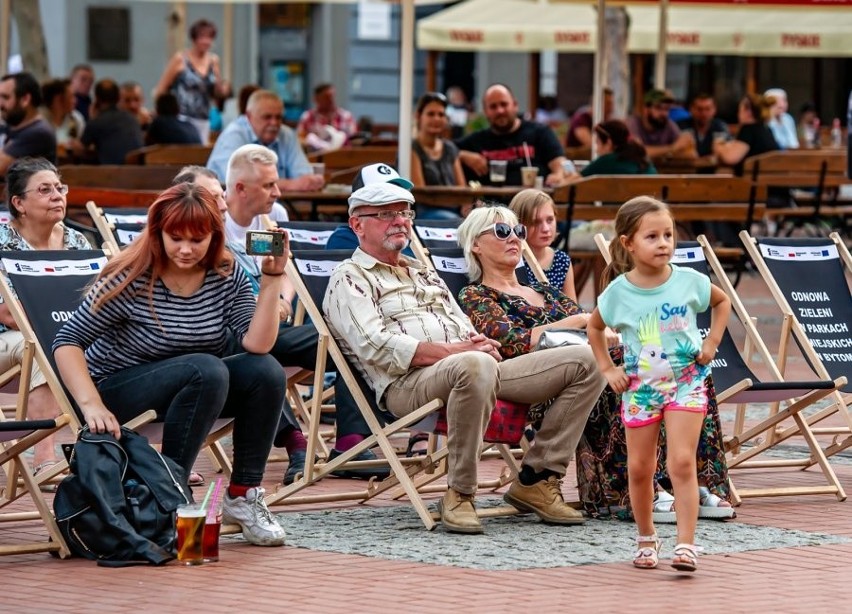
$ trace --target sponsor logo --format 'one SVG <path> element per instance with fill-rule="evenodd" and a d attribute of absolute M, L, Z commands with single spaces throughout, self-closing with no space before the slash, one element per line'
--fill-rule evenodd
<path fill-rule="evenodd" d="M 591 36 L 590 32 L 584 31 L 556 31 L 554 34 L 554 42 L 564 44 L 589 44 L 591 41 Z"/>
<path fill-rule="evenodd" d="M 801 34 L 781 33 L 781 43 L 782 47 L 802 48 L 817 48 L 821 47 L 821 39 L 819 34 Z"/>
<path fill-rule="evenodd" d="M 484 40 L 484 32 L 477 30 L 450 30 L 450 40 L 456 41 L 474 43 L 482 43 Z"/>

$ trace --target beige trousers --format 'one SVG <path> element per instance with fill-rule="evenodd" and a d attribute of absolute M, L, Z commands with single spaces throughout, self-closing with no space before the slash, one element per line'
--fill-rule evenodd
<path fill-rule="evenodd" d="M 479 449 L 488 420 L 497 398 L 514 402 L 532 404 L 553 400 L 536 435 L 534 443 L 522 462 L 537 472 L 547 469 L 564 475 L 591 411 L 606 382 L 597 369 L 591 350 L 588 346 L 569 346 L 538 351 L 501 362 L 482 352 L 466 352 L 450 356 L 428 367 L 413 369 L 386 389 L 384 401 L 389 411 L 400 418 L 435 398 L 443 399 L 447 409 L 448 435 L 448 485 L 463 494 L 474 494 L 477 489 L 477 468 Z"/>
<path fill-rule="evenodd" d="M 15 330 L 8 330 L 0 333 L 0 373 L 4 372 L 16 365 L 20 365 L 23 359 L 23 355 L 25 343 L 22 333 Z M 46 379 L 39 368 L 37 363 L 33 360 L 32 374 L 29 386 L 29 391 L 37 387 L 46 384 Z"/>

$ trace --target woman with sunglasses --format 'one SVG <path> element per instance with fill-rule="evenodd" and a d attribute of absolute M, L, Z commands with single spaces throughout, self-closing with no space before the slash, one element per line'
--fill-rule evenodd
<path fill-rule="evenodd" d="M 11 219 L 7 224 L 0 224 L 0 251 L 29 250 L 71 250 L 92 249 L 85 236 L 63 224 L 66 212 L 67 185 L 62 184 L 56 167 L 46 159 L 25 157 L 17 160 L 9 167 L 6 177 L 6 199 Z M 0 370 L 4 371 L 21 362 L 24 348 L 24 340 L 8 308 L 0 298 Z M 37 364 L 33 364 L 27 415 L 28 419 L 50 419 L 59 415 L 59 408 Z M 35 445 L 33 466 L 35 474 L 42 473 L 59 462 L 51 435 Z"/>
<path fill-rule="evenodd" d="M 459 242 L 464 251 L 472 284 L 463 289 L 459 297 L 459 303 L 477 331 L 501 343 L 499 351 L 504 360 L 534 351 L 544 331 L 571 328 L 585 328 L 590 316 L 571 298 L 552 286 L 535 283 L 525 286 L 518 281 L 515 270 L 521 258 L 521 244 L 528 233 L 512 211 L 504 207 L 476 208 L 459 227 Z M 612 515 L 630 521 L 625 434 L 620 418 L 620 396 L 606 386 L 593 408 L 576 451 L 578 488 L 580 499 L 585 511 L 593 517 Z M 716 429 L 704 428 L 699 448 L 699 468 L 704 488 L 701 493 L 702 517 L 721 519 L 734 517 L 733 509 L 728 506 L 729 488 L 720 435 Z M 655 522 L 674 523 L 673 497 L 659 487 L 654 509 Z M 613 359 L 618 364 L 622 357 L 617 335 L 612 331 L 606 331 Z M 667 481 L 662 454 L 658 460 L 657 479 Z M 543 408 L 531 410 L 533 425 L 541 419 Z M 712 411 L 716 412 L 714 397 Z"/>
<path fill-rule="evenodd" d="M 417 131 L 412 143 L 411 180 L 415 186 L 437 185 L 452 186 L 465 186 L 465 181 L 458 150 L 454 143 L 444 137 L 448 132 L 449 121 L 446 113 L 448 104 L 446 97 L 442 93 L 429 92 L 420 97 L 416 107 L 415 116 Z M 450 219 L 460 217 L 454 212 L 447 209 L 417 205 L 417 216 L 423 219 Z"/>

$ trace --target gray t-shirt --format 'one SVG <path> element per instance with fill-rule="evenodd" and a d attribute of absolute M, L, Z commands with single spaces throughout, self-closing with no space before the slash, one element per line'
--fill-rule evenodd
<path fill-rule="evenodd" d="M 56 162 L 56 139 L 54 130 L 47 121 L 39 117 L 37 120 L 20 128 L 5 127 L 5 140 L 2 147 L 3 152 L 9 156 L 16 159 L 28 156 L 43 157 L 54 163 Z"/>
<path fill-rule="evenodd" d="M 657 146 L 672 145 L 680 135 L 680 130 L 677 125 L 669 118 L 666 125 L 663 129 L 647 132 L 639 116 L 634 115 L 629 117 L 627 122 L 630 133 L 641 141 L 645 145 Z"/>
<path fill-rule="evenodd" d="M 416 139 L 412 143 L 412 149 L 418 157 L 422 167 L 424 180 L 426 185 L 450 186 L 456 184 L 456 180 L 454 170 L 454 162 L 458 157 L 459 153 L 458 149 L 454 143 L 444 138 L 442 154 L 440 158 L 436 160 L 430 157 Z"/>

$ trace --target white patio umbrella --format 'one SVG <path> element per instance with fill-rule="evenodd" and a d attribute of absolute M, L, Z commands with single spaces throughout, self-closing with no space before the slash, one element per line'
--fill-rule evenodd
<path fill-rule="evenodd" d="M 411 140 L 407 137 L 412 120 L 413 79 L 414 69 L 414 35 L 415 5 L 451 4 L 458 0 L 368 0 L 373 3 L 396 4 L 401 5 L 399 120 L 399 173 L 404 176 L 410 176 Z M 360 0 L 252 0 L 185 0 L 181 3 L 170 0 L 137 0 L 149 2 L 169 2 L 176 5 L 192 3 L 222 4 L 226 5 L 270 3 L 318 3 L 353 4 Z M 233 33 L 229 24 L 225 24 L 223 35 L 223 46 L 225 53 L 229 53 L 232 45 Z"/>

